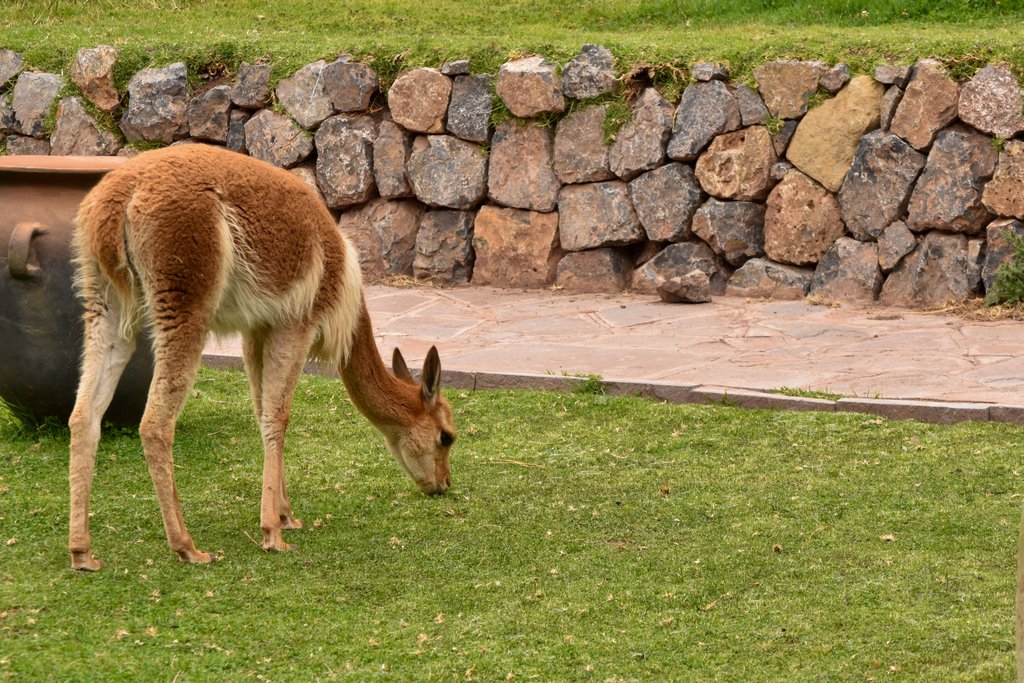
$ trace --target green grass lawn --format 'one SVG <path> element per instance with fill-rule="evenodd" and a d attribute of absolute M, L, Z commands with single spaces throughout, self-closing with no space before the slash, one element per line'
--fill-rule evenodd
<path fill-rule="evenodd" d="M 290 497 L 308 529 L 285 533 L 299 547 L 289 554 L 264 554 L 257 546 L 261 453 L 243 373 L 203 371 L 179 424 L 176 471 L 187 521 L 199 547 L 222 557 L 212 566 L 181 565 L 165 543 L 159 511 L 135 433 L 114 430 L 101 442 L 92 510 L 94 549 L 107 566 L 98 574 L 73 573 L 66 550 L 66 430 L 27 431 L 0 411 L 0 680 L 549 680 L 821 680 L 1008 681 L 1013 673 L 1013 604 L 1022 465 L 1020 428 L 996 424 L 926 425 L 853 414 L 787 413 L 662 404 L 634 398 L 526 392 L 450 392 L 461 434 L 453 456 L 453 489 L 441 499 L 417 495 L 368 424 L 351 408 L 340 382 L 306 376 L 298 390 L 286 457 Z"/>
<path fill-rule="evenodd" d="M 878 63 L 909 63 L 926 56 L 942 57 L 960 77 L 988 61 L 1005 60 L 1024 70 L 1024 3 L 1019 0 L 830 0 L 810 2 L 803 0 L 612 0 L 573 2 L 558 0 L 509 0 L 499 3 L 458 0 L 438 4 L 391 0 L 356 0 L 328 3 L 318 0 L 174 0 L 4 0 L 0 5 L 0 46 L 22 51 L 34 67 L 67 70 L 77 49 L 105 43 L 123 48 L 120 73 L 125 79 L 141 66 L 186 59 L 194 74 L 234 67 L 241 59 L 269 58 L 277 79 L 320 57 L 332 58 L 344 51 L 372 61 L 387 85 L 402 66 L 438 66 L 445 60 L 470 57 L 475 72 L 494 72 L 501 63 L 524 52 L 539 53 L 563 64 L 586 42 L 603 43 L 617 55 L 621 73 L 640 63 L 686 67 L 696 60 L 728 61 L 736 78 L 750 79 L 753 67 L 773 58 L 789 57 L 849 62 L 855 71 L 868 72 Z"/>

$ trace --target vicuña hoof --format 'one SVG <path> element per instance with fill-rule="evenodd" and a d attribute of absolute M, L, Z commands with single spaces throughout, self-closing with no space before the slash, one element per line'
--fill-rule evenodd
<path fill-rule="evenodd" d="M 292 544 L 285 543 L 282 539 L 278 541 L 267 541 L 263 543 L 262 547 L 264 551 L 271 552 L 289 552 L 296 547 Z"/>
<path fill-rule="evenodd" d="M 282 516 L 281 519 L 281 529 L 300 529 L 304 527 L 302 520 L 297 518 Z"/>
<path fill-rule="evenodd" d="M 178 551 L 179 560 L 183 562 L 198 564 L 208 564 L 214 561 L 214 557 L 212 554 L 193 549 L 194 550 L 184 550 Z"/>
<path fill-rule="evenodd" d="M 71 565 L 74 570 L 91 572 L 96 571 L 103 567 L 103 563 L 93 557 L 89 551 L 82 552 L 72 552 L 72 560 Z"/>

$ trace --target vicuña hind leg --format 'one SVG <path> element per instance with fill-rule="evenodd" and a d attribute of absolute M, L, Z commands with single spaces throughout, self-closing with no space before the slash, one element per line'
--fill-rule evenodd
<path fill-rule="evenodd" d="M 262 428 L 262 386 L 264 335 L 265 331 L 260 331 L 243 334 L 242 343 L 243 362 L 250 384 L 251 395 L 253 399 L 255 416 L 259 427 Z"/>
<path fill-rule="evenodd" d="M 212 561 L 211 555 L 196 549 L 184 523 L 173 471 L 173 445 L 176 421 L 193 386 L 200 362 L 205 335 L 204 328 L 186 321 L 179 321 L 176 325 L 163 331 L 157 323 L 154 376 L 150 389 L 146 409 L 140 425 L 140 436 L 160 507 L 169 545 L 184 562 L 205 563 Z"/>
<path fill-rule="evenodd" d="M 267 550 L 287 551 L 293 547 L 283 541 L 281 529 L 301 528 L 302 522 L 294 517 L 286 492 L 283 461 L 283 447 L 294 391 L 303 367 L 312 338 L 313 330 L 304 326 L 294 326 L 287 328 L 270 330 L 262 340 L 262 370 L 260 386 L 262 391 L 260 423 L 265 455 L 261 504 L 261 527 L 264 535 L 263 548 Z"/>
<path fill-rule="evenodd" d="M 135 350 L 135 340 L 120 337 L 116 313 L 97 301 L 93 300 L 86 303 L 87 310 L 83 364 L 75 405 L 69 421 L 71 434 L 69 474 L 70 486 L 70 511 L 69 544 L 73 569 L 95 571 L 102 567 L 102 563 L 92 556 L 89 526 L 89 504 L 96 452 L 100 438 L 102 418 L 110 404 L 123 371 Z"/>

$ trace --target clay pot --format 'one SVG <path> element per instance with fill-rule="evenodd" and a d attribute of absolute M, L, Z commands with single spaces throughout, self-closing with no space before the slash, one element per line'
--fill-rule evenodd
<path fill-rule="evenodd" d="M 72 288 L 74 270 L 70 252 L 74 218 L 80 201 L 105 173 L 120 165 L 123 159 L 107 157 L 0 156 L 0 398 L 21 418 L 34 424 L 53 416 L 66 423 L 73 407 L 78 381 L 83 335 L 82 308 Z M 152 355 L 148 340 L 140 338 L 137 351 L 125 371 L 105 420 L 121 424 L 138 424 L 144 408 L 152 371 Z"/>

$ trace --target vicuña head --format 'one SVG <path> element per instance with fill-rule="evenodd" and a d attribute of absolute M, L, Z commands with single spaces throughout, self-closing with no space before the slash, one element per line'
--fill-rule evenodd
<path fill-rule="evenodd" d="M 79 293 L 84 305 L 85 338 L 80 385 L 70 423 L 70 546 L 73 568 L 93 571 L 101 566 L 91 552 L 88 507 L 101 421 L 143 325 L 151 332 L 154 349 L 154 374 L 139 431 L 171 548 L 188 562 L 209 562 L 212 557 L 196 548 L 185 526 L 174 480 L 172 449 L 176 421 L 196 377 L 208 332 L 242 334 L 243 356 L 264 447 L 264 468 L 260 513 L 264 550 L 289 550 L 281 531 L 303 526 L 293 515 L 284 479 L 283 445 L 294 390 L 307 357 L 336 365 L 354 404 L 382 434 L 392 454 L 423 493 L 443 494 L 450 485 L 449 451 L 455 439 L 451 410 L 440 389 L 441 368 L 436 348 L 429 349 L 419 381 L 414 380 L 397 348 L 393 358 L 394 374 L 388 372 L 379 354 L 364 301 L 358 255 L 313 192 L 298 177 L 263 162 L 216 147 L 188 145 L 146 152 L 105 176 L 85 198 L 79 210 L 75 243 Z"/>
<path fill-rule="evenodd" d="M 431 495 L 443 494 L 450 485 L 449 450 L 455 441 L 455 435 L 450 407 L 440 392 L 440 361 L 436 348 L 432 346 L 426 358 L 420 383 L 414 380 L 398 348 L 394 349 L 392 364 L 396 377 L 419 392 L 420 410 L 427 418 L 414 421 L 410 429 L 389 431 L 381 427 L 389 448 L 402 467 L 424 493 Z"/>

